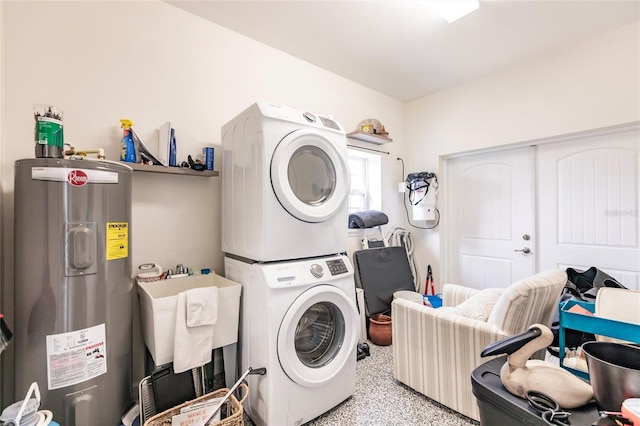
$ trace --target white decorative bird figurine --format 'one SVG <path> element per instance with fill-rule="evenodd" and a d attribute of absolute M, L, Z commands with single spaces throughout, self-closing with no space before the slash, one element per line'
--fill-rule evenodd
<path fill-rule="evenodd" d="M 501 381 L 507 390 L 515 395 L 525 399 L 527 391 L 535 391 L 540 392 L 554 399 L 562 409 L 570 409 L 582 406 L 590 402 L 593 398 L 593 389 L 588 383 L 558 366 L 541 360 L 529 359 L 536 351 L 546 348 L 553 340 L 553 334 L 549 328 L 540 324 L 533 324 L 523 333 L 509 337 L 489 345 L 481 353 L 481 357 L 503 354 L 509 355 L 500 372 Z"/>

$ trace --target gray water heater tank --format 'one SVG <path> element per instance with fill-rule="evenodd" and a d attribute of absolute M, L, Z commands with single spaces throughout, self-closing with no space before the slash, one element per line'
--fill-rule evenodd
<path fill-rule="evenodd" d="M 15 161 L 15 333 L 15 394 L 17 399 L 22 399 L 33 382 L 38 382 L 42 398 L 40 408 L 53 411 L 55 421 L 66 426 L 118 425 L 122 414 L 131 406 L 132 356 L 132 310 L 133 296 L 131 274 L 131 203 L 132 169 L 117 162 L 39 158 Z"/>

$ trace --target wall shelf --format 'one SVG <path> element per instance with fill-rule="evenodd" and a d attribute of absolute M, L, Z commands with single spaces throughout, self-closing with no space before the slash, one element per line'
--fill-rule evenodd
<path fill-rule="evenodd" d="M 145 172 L 161 173 L 170 174 L 187 175 L 205 177 L 212 177 L 219 176 L 219 171 L 212 170 L 208 170 L 198 171 L 186 168 L 174 167 L 167 167 L 154 165 L 150 165 L 134 163 L 123 163 L 131 167 L 134 171 Z"/>
<path fill-rule="evenodd" d="M 349 138 L 355 139 L 363 141 L 380 145 L 392 142 L 392 139 L 385 136 L 354 131 L 347 134 L 346 136 Z"/>

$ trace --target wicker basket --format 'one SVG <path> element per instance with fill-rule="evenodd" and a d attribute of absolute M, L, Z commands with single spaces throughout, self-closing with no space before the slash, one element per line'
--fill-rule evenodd
<path fill-rule="evenodd" d="M 148 419 L 143 426 L 171 426 L 173 416 L 179 414 L 181 408 L 197 402 L 205 401 L 211 399 L 225 396 L 229 389 L 223 388 L 186 402 L 156 415 Z M 249 389 L 247 383 L 241 383 L 239 387 L 242 388 L 242 397 L 240 401 L 232 394 L 227 401 L 231 409 L 231 414 L 219 422 L 215 423 L 215 426 L 244 426 L 244 422 L 243 403 L 248 395 Z M 221 409 L 223 412 L 224 404 Z"/>

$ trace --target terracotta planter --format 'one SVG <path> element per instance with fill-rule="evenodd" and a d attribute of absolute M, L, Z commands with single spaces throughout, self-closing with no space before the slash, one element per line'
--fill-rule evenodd
<path fill-rule="evenodd" d="M 390 316 L 381 314 L 379 314 L 371 317 L 369 321 L 369 330 L 370 340 L 375 344 L 381 346 L 389 346 L 392 342 L 392 321 Z"/>

